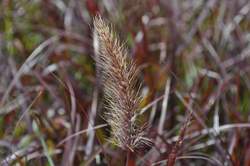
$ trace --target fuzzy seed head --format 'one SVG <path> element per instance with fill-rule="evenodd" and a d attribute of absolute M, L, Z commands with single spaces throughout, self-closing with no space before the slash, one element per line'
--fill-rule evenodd
<path fill-rule="evenodd" d="M 106 113 L 105 118 L 111 127 L 112 142 L 124 149 L 129 149 L 132 151 L 139 146 L 148 142 L 148 139 L 144 138 L 143 128 L 138 127 L 137 120 L 133 118 L 137 111 L 138 111 L 141 100 L 136 86 L 137 82 L 138 69 L 136 67 L 135 63 L 129 58 L 126 50 L 123 45 L 116 37 L 113 31 L 108 24 L 103 21 L 99 15 L 94 20 L 94 49 L 97 54 L 96 63 L 102 75 L 104 87 L 104 92 L 105 98 L 107 105 L 108 113 Z"/>

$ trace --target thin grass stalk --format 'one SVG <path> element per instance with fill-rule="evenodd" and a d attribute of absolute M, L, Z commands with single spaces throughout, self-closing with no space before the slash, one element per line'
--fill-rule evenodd
<path fill-rule="evenodd" d="M 126 162 L 126 166 L 136 166 L 135 157 L 135 155 L 132 151 L 128 150 L 127 153 Z"/>

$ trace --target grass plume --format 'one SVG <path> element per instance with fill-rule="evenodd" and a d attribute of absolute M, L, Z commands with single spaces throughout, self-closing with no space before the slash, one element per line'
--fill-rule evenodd
<path fill-rule="evenodd" d="M 132 151 L 139 146 L 147 142 L 147 139 L 143 137 L 144 133 L 142 127 L 138 127 L 137 120 L 133 118 L 139 107 L 141 101 L 141 97 L 139 95 L 137 86 L 137 80 L 138 70 L 134 62 L 128 56 L 128 54 L 122 43 L 118 39 L 110 26 L 102 20 L 100 16 L 96 16 L 94 20 L 94 44 L 95 50 L 97 54 L 96 63 L 100 70 L 102 75 L 104 87 L 104 92 L 108 107 L 109 112 L 104 116 L 111 127 L 112 138 L 112 142 L 124 149 L 129 149 Z"/>

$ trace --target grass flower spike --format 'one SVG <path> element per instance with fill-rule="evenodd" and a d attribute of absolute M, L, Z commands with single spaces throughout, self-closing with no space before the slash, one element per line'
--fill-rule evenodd
<path fill-rule="evenodd" d="M 104 87 L 104 92 L 107 105 L 109 112 L 104 116 L 111 127 L 112 138 L 112 142 L 124 149 L 130 149 L 132 152 L 136 148 L 145 143 L 147 143 L 147 139 L 143 137 L 144 133 L 142 127 L 138 127 L 137 121 L 134 116 L 138 110 L 141 99 L 138 93 L 138 89 L 136 88 L 138 71 L 134 62 L 129 58 L 126 50 L 123 45 L 116 37 L 114 33 L 107 23 L 102 20 L 100 16 L 96 16 L 94 20 L 94 44 L 95 50 L 97 54 L 96 63 L 100 70 L 102 75 Z"/>

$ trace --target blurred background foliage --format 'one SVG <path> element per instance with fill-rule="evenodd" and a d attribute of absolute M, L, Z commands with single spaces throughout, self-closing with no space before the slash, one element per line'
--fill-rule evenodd
<path fill-rule="evenodd" d="M 1 165 L 118 165 L 124 165 L 125 157 L 124 152 L 120 149 L 111 145 L 107 141 L 109 131 L 107 126 L 99 126 L 106 123 L 102 118 L 104 110 L 100 82 L 101 77 L 96 72 L 93 58 L 95 55 L 92 42 L 93 18 L 98 13 L 113 26 L 118 35 L 128 48 L 129 54 L 141 69 L 140 78 L 142 83 L 141 92 L 143 99 L 142 107 L 152 104 L 140 117 L 141 121 L 148 124 L 148 136 L 154 144 L 137 152 L 137 165 L 164 165 L 172 147 L 189 111 L 193 110 L 195 114 L 188 125 L 183 144 L 179 150 L 176 165 L 250 165 L 250 135 L 249 131 L 250 111 L 250 4 L 249 0 L 125 0 L 0 0 L 0 155 Z M 89 128 L 88 132 L 80 133 L 64 142 L 64 138 Z M 99 129 L 93 130 L 94 125 Z M 200 133 L 192 137 L 195 132 Z M 171 88 L 169 92 L 165 89 Z"/>

